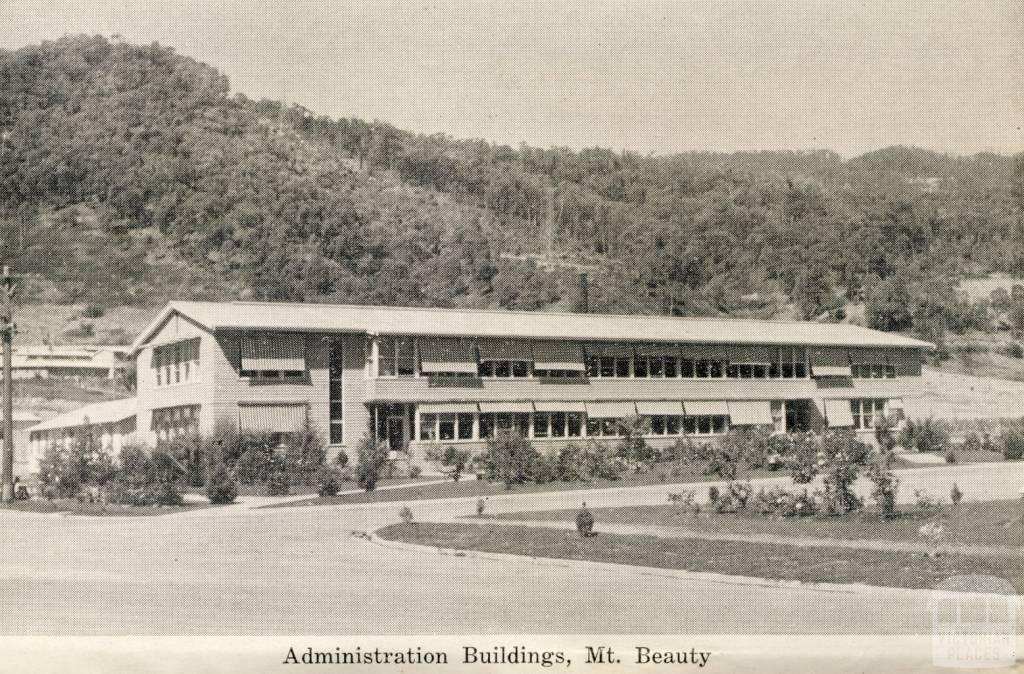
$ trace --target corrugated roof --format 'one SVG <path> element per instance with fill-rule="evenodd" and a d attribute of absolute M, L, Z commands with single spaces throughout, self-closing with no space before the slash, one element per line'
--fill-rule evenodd
<path fill-rule="evenodd" d="M 87 423 L 92 425 L 118 422 L 136 415 L 137 411 L 137 398 L 131 398 L 92 404 L 50 419 L 30 428 L 32 432 L 38 431 L 81 426 Z"/>
<path fill-rule="evenodd" d="M 533 339 L 620 340 L 641 340 L 653 342 L 860 346 L 934 348 L 931 343 L 851 325 L 803 322 L 713 318 L 502 311 L 288 303 L 232 302 L 170 302 L 133 343 L 133 352 L 142 346 L 174 312 L 178 312 L 210 330 L 232 329 L 273 331 L 278 330 L 362 332 L 433 336 L 509 337 Z"/>

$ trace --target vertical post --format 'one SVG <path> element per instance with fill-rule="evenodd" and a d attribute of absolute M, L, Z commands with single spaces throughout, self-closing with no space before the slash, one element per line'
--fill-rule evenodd
<path fill-rule="evenodd" d="M 3 369 L 3 438 L 2 473 L 0 477 L 2 481 L 2 499 L 5 504 L 14 500 L 13 465 L 14 460 L 13 439 L 13 393 L 12 370 L 13 316 L 13 302 L 14 288 L 9 268 L 6 264 L 3 269 L 4 275 L 2 325 Z"/>

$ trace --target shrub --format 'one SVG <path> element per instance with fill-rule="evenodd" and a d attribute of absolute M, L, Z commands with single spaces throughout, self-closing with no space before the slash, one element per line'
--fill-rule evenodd
<path fill-rule="evenodd" d="M 708 501 L 709 505 L 713 507 L 718 501 L 721 495 L 719 487 L 713 485 L 708 488 Z"/>
<path fill-rule="evenodd" d="M 101 448 L 89 435 L 84 434 L 72 439 L 70 445 L 61 444 L 48 449 L 40 461 L 39 478 L 44 495 L 48 498 L 69 498 L 78 495 L 84 487 L 103 487 L 116 475 L 116 465 L 112 457 Z"/>
<path fill-rule="evenodd" d="M 289 494 L 291 483 L 288 472 L 282 468 L 271 473 L 267 482 L 267 494 L 271 496 L 281 496 Z"/>
<path fill-rule="evenodd" d="M 679 493 L 668 493 L 668 501 L 685 511 L 691 511 L 695 514 L 700 512 L 700 506 L 696 501 L 696 492 L 693 490 L 684 490 Z"/>
<path fill-rule="evenodd" d="M 413 514 L 411 510 L 408 506 L 403 506 L 399 512 L 399 516 L 403 522 L 403 523 L 407 525 L 412 524 L 414 518 Z"/>
<path fill-rule="evenodd" d="M 206 495 L 211 504 L 228 504 L 233 502 L 237 497 L 238 492 L 236 483 L 227 466 L 222 462 L 216 464 L 211 470 L 206 483 Z"/>
<path fill-rule="evenodd" d="M 804 489 L 800 492 L 792 492 L 782 487 L 775 487 L 766 492 L 763 488 L 753 497 L 752 505 L 761 515 L 769 515 L 773 514 L 783 517 L 807 516 L 814 515 L 819 509 L 818 501 Z"/>
<path fill-rule="evenodd" d="M 946 450 L 944 457 L 947 464 L 953 464 L 957 463 L 958 458 L 956 450 L 952 448 Z"/>
<path fill-rule="evenodd" d="M 575 521 L 577 529 L 581 536 L 586 537 L 591 536 L 595 521 L 592 513 L 586 508 L 586 505 L 584 501 L 580 510 L 575 517 Z"/>
<path fill-rule="evenodd" d="M 356 469 L 356 479 L 359 487 L 368 492 L 373 491 L 389 461 L 389 448 L 385 442 L 379 442 L 368 436 L 364 436 L 359 443 L 358 452 L 358 463 Z"/>
<path fill-rule="evenodd" d="M 892 456 L 890 452 L 884 452 L 879 460 L 869 464 L 867 468 L 867 476 L 873 484 L 871 495 L 885 518 L 895 514 L 898 489 L 900 481 L 892 471 Z"/>
<path fill-rule="evenodd" d="M 177 483 L 167 480 L 160 480 L 152 490 L 153 500 L 156 504 L 164 506 L 181 506 L 184 502 L 183 496 L 178 489 Z"/>
<path fill-rule="evenodd" d="M 941 451 L 949 441 L 949 434 L 947 424 L 941 420 L 928 418 L 923 420 L 907 420 L 900 434 L 900 444 L 908 449 L 913 449 L 920 452 L 926 452 Z"/>
<path fill-rule="evenodd" d="M 897 443 L 897 438 L 895 430 L 897 423 L 897 418 L 890 416 L 880 416 L 875 419 L 874 430 L 875 438 L 880 448 L 884 452 L 889 452 L 893 450 Z"/>
<path fill-rule="evenodd" d="M 94 319 L 101 318 L 105 313 L 104 308 L 96 304 L 88 304 L 82 309 L 81 315 L 85 318 Z"/>
<path fill-rule="evenodd" d="M 728 492 L 732 500 L 739 509 L 746 509 L 753 491 L 752 485 L 748 482 L 730 482 L 727 486 Z"/>
<path fill-rule="evenodd" d="M 425 459 L 436 466 L 440 472 L 457 483 L 469 464 L 470 460 L 470 453 L 466 450 L 462 450 L 450 445 L 442 449 L 436 446 L 429 447 L 425 454 Z"/>
<path fill-rule="evenodd" d="M 917 509 L 923 513 L 930 514 L 937 512 L 941 509 L 941 503 L 936 499 L 930 496 L 926 489 L 919 489 L 914 491 L 915 501 Z"/>
<path fill-rule="evenodd" d="M 486 452 L 481 456 L 480 460 L 488 480 L 502 482 L 508 490 L 514 485 L 527 482 L 533 478 L 533 472 L 537 465 L 539 454 L 530 442 L 514 431 L 499 431 L 495 437 L 488 440 Z"/>
<path fill-rule="evenodd" d="M 959 505 L 963 497 L 963 494 L 956 483 L 954 482 L 951 489 L 950 494 L 951 501 L 953 505 Z"/>
<path fill-rule="evenodd" d="M 1024 420 L 1015 420 L 1007 422 L 1003 427 L 999 439 L 999 443 L 1001 451 L 1005 459 L 1010 460 L 1018 460 L 1024 457 Z"/>
<path fill-rule="evenodd" d="M 189 433 L 177 436 L 162 446 L 161 451 L 167 456 L 167 463 L 175 466 L 174 470 L 185 483 L 192 487 L 201 487 L 205 481 L 207 460 L 206 455 L 206 444 L 201 436 L 195 433 Z"/>
<path fill-rule="evenodd" d="M 326 463 L 326 447 L 322 435 L 307 415 L 306 420 L 298 432 L 290 435 L 286 441 L 286 450 L 284 454 L 282 468 L 286 474 L 285 478 L 289 484 L 315 484 L 315 479 L 318 469 Z"/>
<path fill-rule="evenodd" d="M 627 466 L 638 472 L 645 467 L 650 467 L 655 462 L 656 454 L 652 448 L 646 443 L 645 436 L 650 433 L 650 423 L 645 417 L 634 415 L 617 420 L 616 425 L 617 433 L 620 437 L 617 448 L 617 455 L 624 460 Z"/>
<path fill-rule="evenodd" d="M 476 510 L 477 516 L 481 516 L 484 514 L 486 507 L 486 502 L 484 498 L 481 497 L 477 499 L 476 506 Z"/>
<path fill-rule="evenodd" d="M 742 460 L 749 469 L 759 469 L 767 466 L 771 457 L 776 453 L 777 447 L 772 441 L 772 430 L 768 427 L 745 428 L 740 430 L 731 430 L 722 441 L 725 444 L 733 444 L 731 455 L 735 457 L 737 464 Z"/>
<path fill-rule="evenodd" d="M 330 497 L 337 496 L 340 490 L 340 485 L 339 474 L 337 469 L 323 465 L 317 473 L 318 493 L 320 497 Z"/>
<path fill-rule="evenodd" d="M 417 465 L 411 465 L 408 470 L 408 476 L 414 479 L 419 477 L 422 473 L 422 468 Z"/>
<path fill-rule="evenodd" d="M 335 461 L 338 466 L 343 468 L 347 466 L 349 462 L 349 458 L 347 454 L 344 450 L 339 450 L 337 455 Z"/>

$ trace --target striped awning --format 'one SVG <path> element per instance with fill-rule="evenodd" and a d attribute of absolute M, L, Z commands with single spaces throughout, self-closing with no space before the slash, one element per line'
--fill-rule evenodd
<path fill-rule="evenodd" d="M 683 416 L 683 406 L 681 401 L 677 400 L 673 401 L 636 401 L 637 414 L 641 415 L 656 415 Z"/>
<path fill-rule="evenodd" d="M 812 365 L 811 370 L 812 377 L 852 377 L 851 365 L 847 364 L 845 365 Z"/>
<path fill-rule="evenodd" d="M 669 356 L 678 357 L 680 352 L 679 345 L 670 343 L 652 343 L 650 344 L 640 344 L 636 346 L 635 351 L 638 356 L 659 357 Z"/>
<path fill-rule="evenodd" d="M 770 401 L 728 401 L 728 406 L 731 425 L 770 425 L 775 423 L 771 414 Z"/>
<path fill-rule="evenodd" d="M 263 336 L 244 336 L 241 342 L 241 370 L 250 371 L 305 371 L 306 367 L 305 358 L 305 342 L 301 336 L 293 335 L 265 335 Z"/>
<path fill-rule="evenodd" d="M 274 404 L 261 404 L 239 404 L 239 426 L 242 431 L 294 432 L 299 430 L 306 424 L 307 405 L 302 403 Z"/>
<path fill-rule="evenodd" d="M 582 371 L 586 370 L 585 357 L 582 344 L 575 342 L 551 341 L 539 341 L 533 343 L 533 352 L 534 368 L 538 370 L 559 370 Z"/>
<path fill-rule="evenodd" d="M 727 349 L 724 345 L 706 344 L 681 344 L 682 357 L 685 359 L 698 360 L 714 360 L 723 359 L 727 353 Z"/>
<path fill-rule="evenodd" d="M 840 400 L 824 400 L 825 412 L 826 419 L 829 427 L 852 427 L 854 423 L 849 400 L 842 399 Z"/>
<path fill-rule="evenodd" d="M 600 402 L 586 402 L 586 409 L 588 417 L 595 418 L 620 418 L 634 416 L 636 415 L 636 406 L 634 402 L 630 401 L 620 401 L 606 402 L 602 401 Z"/>
<path fill-rule="evenodd" d="M 533 361 L 533 354 L 530 343 L 524 340 L 504 339 L 482 339 L 477 342 L 481 361 L 502 361 L 506 360 Z"/>
<path fill-rule="evenodd" d="M 729 408 L 726 401 L 712 400 L 707 401 L 683 401 L 684 412 L 688 416 L 701 416 L 705 415 L 720 416 L 729 415 Z"/>
<path fill-rule="evenodd" d="M 632 357 L 635 351 L 634 344 L 618 342 L 602 342 L 598 343 L 589 343 L 586 348 L 587 354 L 591 356 L 620 357 Z"/>
<path fill-rule="evenodd" d="M 837 347 L 814 347 L 809 350 L 809 359 L 812 369 L 816 366 L 849 366 L 850 362 L 848 349 Z"/>
<path fill-rule="evenodd" d="M 454 338 L 419 338 L 419 349 L 421 364 L 421 372 L 428 374 L 433 373 L 470 373 L 475 375 L 478 371 L 475 344 L 472 339 Z"/>
<path fill-rule="evenodd" d="M 728 355 L 731 363 L 740 364 L 759 364 L 776 362 L 778 359 L 778 349 L 765 346 L 756 346 L 734 345 L 728 347 Z"/>
<path fill-rule="evenodd" d="M 849 358 L 851 362 L 861 364 L 874 364 L 883 365 L 888 363 L 885 350 L 881 349 L 865 348 L 858 348 L 849 350 Z"/>
<path fill-rule="evenodd" d="M 586 412 L 586 405 L 582 402 L 550 401 L 535 401 L 534 405 L 536 412 Z"/>
<path fill-rule="evenodd" d="M 479 402 L 479 408 L 481 413 L 527 413 L 534 412 L 532 402 L 510 401 L 496 401 L 494 402 Z"/>
<path fill-rule="evenodd" d="M 474 402 L 448 402 L 446 403 L 421 403 L 417 405 L 418 411 L 423 414 L 437 414 L 460 413 L 474 413 L 478 411 L 478 405 Z"/>

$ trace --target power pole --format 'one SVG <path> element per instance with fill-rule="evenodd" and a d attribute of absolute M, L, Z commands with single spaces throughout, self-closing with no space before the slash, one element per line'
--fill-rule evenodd
<path fill-rule="evenodd" d="M 0 477 L 2 484 L 2 501 L 9 504 L 14 498 L 13 466 L 14 462 L 13 433 L 13 392 L 12 369 L 12 351 L 14 327 L 13 318 L 13 301 L 15 289 L 10 272 L 9 266 L 5 265 L 3 271 L 2 315 L 0 315 L 0 334 L 2 334 L 3 358 L 3 440 L 2 471 Z"/>

